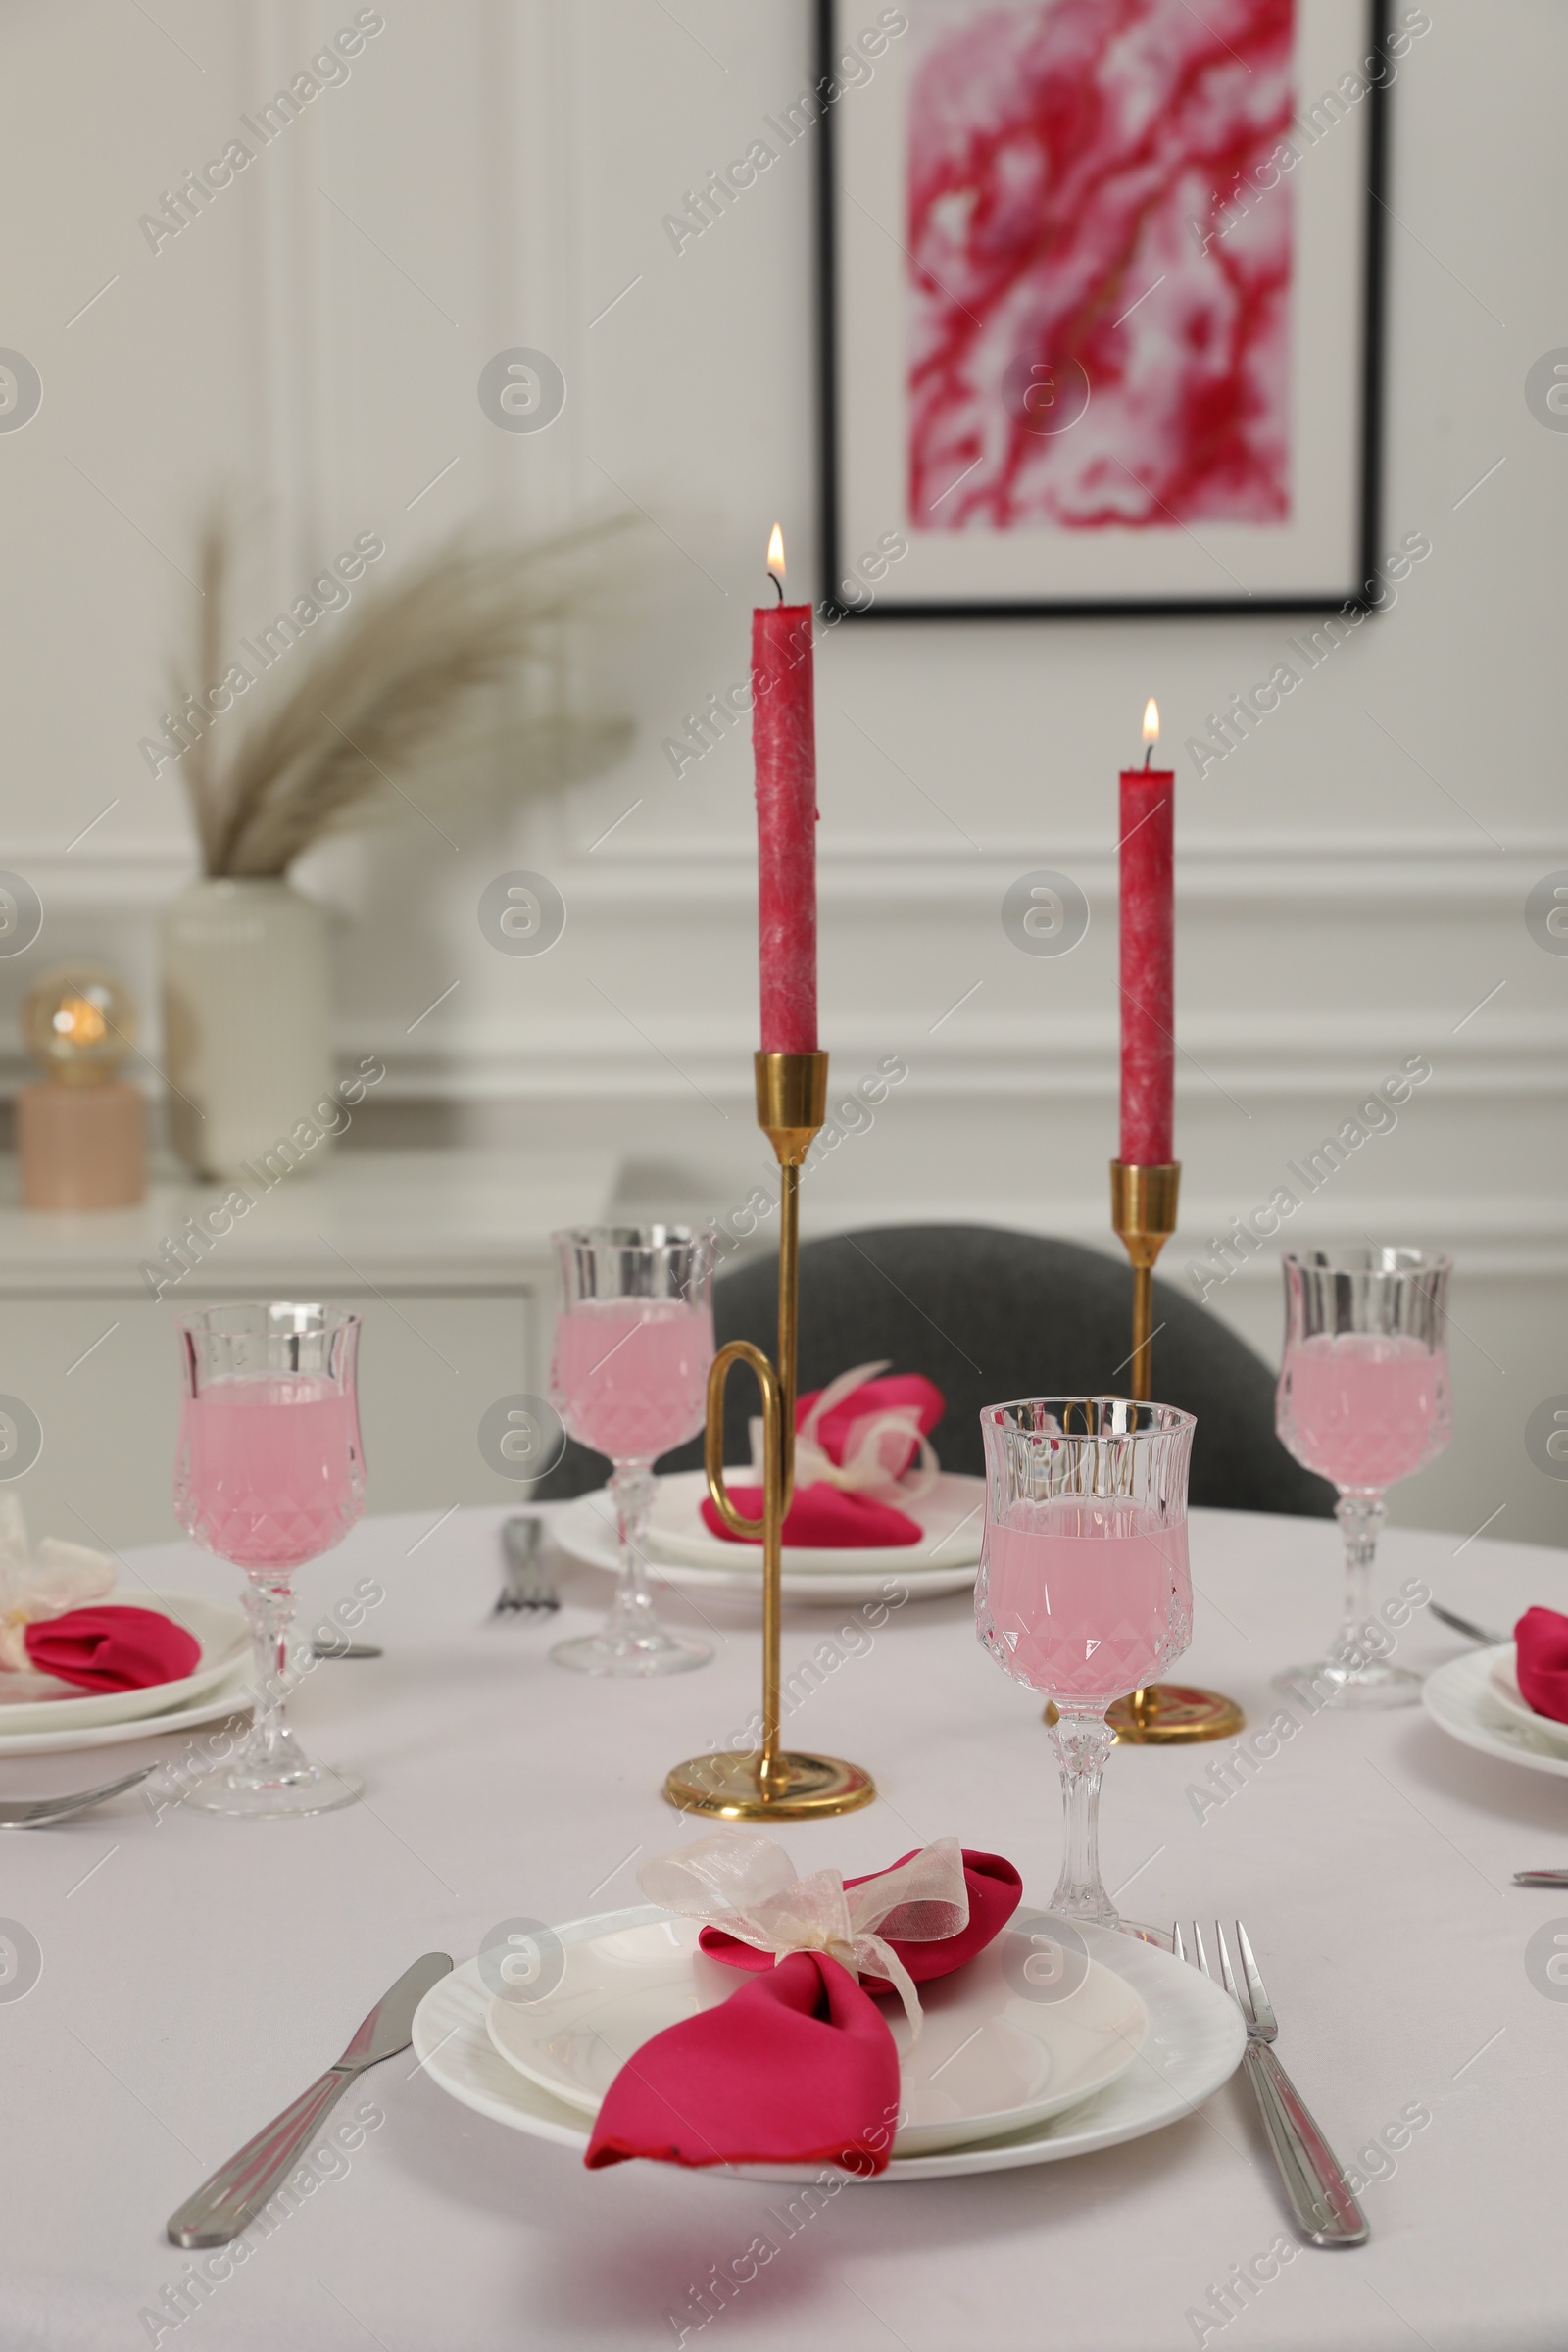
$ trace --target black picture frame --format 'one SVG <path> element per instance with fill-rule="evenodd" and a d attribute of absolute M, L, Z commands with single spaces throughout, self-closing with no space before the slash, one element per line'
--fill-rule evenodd
<path fill-rule="evenodd" d="M 835 75 L 835 58 L 858 0 L 815 0 L 816 89 L 820 103 L 816 221 L 817 250 L 820 526 L 825 609 L 836 618 L 882 621 L 1226 617 L 1379 611 L 1381 599 L 1374 597 L 1382 520 L 1385 358 L 1390 81 L 1372 82 L 1367 94 L 1366 200 L 1362 220 L 1360 399 L 1355 536 L 1359 552 L 1358 576 L 1341 592 L 1200 597 L 1054 598 L 983 597 L 909 599 L 877 592 L 861 603 L 844 597 L 852 555 L 844 529 L 843 493 L 847 463 L 840 384 L 841 345 L 840 154 L 849 127 Z M 1364 0 L 1367 52 L 1388 50 L 1391 0 Z"/>

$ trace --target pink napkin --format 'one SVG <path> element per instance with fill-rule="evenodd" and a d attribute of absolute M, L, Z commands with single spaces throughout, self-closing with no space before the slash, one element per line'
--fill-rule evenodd
<path fill-rule="evenodd" d="M 797 1491 L 783 1523 L 782 1544 L 807 1548 L 851 1548 L 909 1545 L 921 1542 L 924 1531 L 910 1516 L 860 1492 L 837 1490 L 822 1481 Z M 730 1487 L 731 1499 L 742 1515 L 755 1520 L 762 1516 L 763 1492 L 760 1487 Z M 705 1495 L 700 1508 L 707 1529 L 727 1541 L 760 1544 L 761 1538 L 738 1538 L 724 1525 L 710 1497 Z"/>
<path fill-rule="evenodd" d="M 927 1435 L 945 1415 L 946 1401 L 942 1392 L 922 1375 L 889 1375 L 866 1381 L 823 1414 L 816 1426 L 816 1439 L 833 1463 L 842 1464 L 852 1445 L 856 1424 L 879 1413 L 911 1405 L 916 1408 L 918 1429 Z M 883 1463 L 892 1476 L 899 1476 L 915 1456 L 915 1442 L 911 1439 L 901 1460 L 885 1453 Z M 802 1427 L 822 1390 L 798 1397 L 796 1416 L 797 1428 Z"/>
<path fill-rule="evenodd" d="M 744 2163 L 838 2164 L 866 2178 L 886 2170 L 900 2104 L 900 2072 L 896 2043 L 875 1999 L 850 1969 L 821 1949 L 760 1950 L 709 1926 L 699 1940 L 713 1956 L 759 1973 L 726 2000 L 655 2035 L 620 2068 L 600 2108 L 585 2162 L 592 2170 L 639 2156 L 693 2167 Z M 1011 1865 L 996 1855 L 962 1852 L 969 1917 L 953 1935 L 920 1940 L 919 1901 L 888 1910 L 889 1947 L 912 1975 L 928 1981 L 963 1965 L 998 1935 L 1021 1897 L 1021 1880 Z M 888 1981 L 871 1977 L 872 1987 L 887 1991 Z M 870 1886 L 883 1872 L 850 1884 Z"/>
<path fill-rule="evenodd" d="M 1522 1695 L 1535 1712 L 1560 1722 L 1568 1722 L 1568 1616 L 1539 1605 L 1524 1612 L 1514 1628 L 1517 1679 Z"/>
<path fill-rule="evenodd" d="M 812 1391 L 797 1398 L 796 1419 L 804 1459 L 807 1435 L 828 1464 L 842 1468 L 880 1418 L 899 1410 L 911 1415 L 919 1436 L 885 1427 L 875 1449 L 875 1470 L 861 1469 L 861 1485 L 840 1486 L 820 1475 L 798 1487 L 782 1529 L 783 1544 L 808 1548 L 902 1547 L 921 1542 L 925 1530 L 889 1497 L 889 1492 L 914 1459 L 922 1439 L 942 1417 L 947 1406 L 942 1393 L 923 1375 L 894 1375 L 864 1380 L 839 1397 L 812 1423 L 812 1413 L 826 1390 Z M 729 1490 L 741 1515 L 759 1520 L 762 1513 L 762 1489 L 749 1486 Z M 710 1496 L 700 1504 L 705 1527 L 724 1541 L 760 1543 L 760 1538 L 738 1538 L 725 1526 Z"/>
<path fill-rule="evenodd" d="M 185 1629 L 163 1613 L 127 1606 L 110 1605 L 80 1609 L 26 1625 L 24 1638 L 29 1663 L 35 1670 L 98 1693 L 127 1690 L 181 1679 L 195 1672 L 201 1657 L 200 1642 Z"/>

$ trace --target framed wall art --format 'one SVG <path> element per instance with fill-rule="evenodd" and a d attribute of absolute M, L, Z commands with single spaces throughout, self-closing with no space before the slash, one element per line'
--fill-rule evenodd
<path fill-rule="evenodd" d="M 1300 612 L 1367 604 L 1376 553 L 1386 95 L 1431 18 L 1379 0 L 907 0 L 880 12 L 867 0 L 819 0 L 825 552 L 835 601 L 869 617 Z M 863 594 L 847 562 L 893 531 L 909 549 L 876 589 Z"/>

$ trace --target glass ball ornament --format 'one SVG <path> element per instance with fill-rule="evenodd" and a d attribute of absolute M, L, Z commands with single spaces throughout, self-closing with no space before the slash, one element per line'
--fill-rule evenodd
<path fill-rule="evenodd" d="M 23 1007 L 22 1033 L 30 1054 L 49 1077 L 72 1086 L 103 1085 L 112 1079 L 129 1051 L 136 1034 L 136 1012 L 131 998 L 113 972 L 84 963 L 58 966 L 42 976 L 29 992 Z"/>

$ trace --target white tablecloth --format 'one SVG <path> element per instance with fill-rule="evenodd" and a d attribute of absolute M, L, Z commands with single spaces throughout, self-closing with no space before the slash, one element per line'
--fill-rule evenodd
<path fill-rule="evenodd" d="M 568 1569 L 559 1617 L 489 1623 L 499 1512 L 371 1521 L 301 1580 L 313 1615 L 370 1573 L 388 1592 L 364 1627 L 383 1660 L 319 1666 L 298 1699 L 300 1728 L 321 1755 L 368 1774 L 367 1803 L 309 1823 L 243 1824 L 121 1801 L 65 1829 L 0 1838 L 0 1915 L 25 1925 L 44 1954 L 36 1987 L 0 2008 L 0 2346 L 258 2348 L 258 2352 L 489 2352 L 490 2347 L 743 2346 L 1148 2352 L 1189 2344 L 1555 2352 L 1568 2340 L 1566 2005 L 1538 1991 L 1524 1966 L 1531 1933 L 1568 1910 L 1568 1894 L 1514 1889 L 1513 1869 L 1568 1861 L 1568 1784 L 1458 1748 L 1416 1711 L 1316 1719 L 1221 1805 L 1194 1803 L 1222 1748 L 1115 1752 L 1102 1822 L 1106 1882 L 1144 1918 L 1244 1916 L 1282 2020 L 1280 2050 L 1340 2154 L 1368 2173 L 1369 2247 L 1336 2255 L 1303 2248 L 1223 2326 L 1190 2316 L 1290 2229 L 1241 2077 L 1188 2123 L 1092 2158 L 957 2181 L 850 2188 L 785 2240 L 777 2189 L 638 2163 L 591 2176 L 559 2148 L 496 2128 L 449 2100 L 407 2055 L 367 2078 L 385 2121 L 246 2263 L 176 2325 L 160 2301 L 192 2262 L 164 2240 L 163 2221 L 202 2178 L 334 2057 L 370 2002 L 423 1950 L 468 1956 L 502 1918 L 563 1919 L 636 1900 L 635 1866 L 679 1838 L 659 1787 L 668 1765 L 733 1732 L 757 1705 L 760 1642 L 742 1604 L 707 1604 L 719 1655 L 704 1672 L 637 1688 L 587 1681 L 548 1666 L 547 1647 L 602 1608 L 607 1580 Z M 1059 1854 L 1054 1764 L 1036 1701 L 979 1651 L 963 1597 L 906 1606 L 868 1639 L 849 1608 L 786 1614 L 786 1673 L 831 1637 L 844 1659 L 789 1721 L 789 1738 L 869 1765 L 882 1800 L 844 1820 L 779 1831 L 801 1864 L 867 1871 L 945 1832 L 1017 1859 L 1032 1901 L 1049 1897 Z M 1321 1647 L 1338 1608 L 1337 1534 L 1330 1524 L 1207 1513 L 1193 1522 L 1199 1628 L 1185 1669 L 1242 1698 L 1253 1725 L 1275 1711 L 1269 1675 Z M 1455 1606 L 1505 1627 L 1532 1600 L 1568 1607 L 1568 1554 L 1400 1531 L 1387 1538 L 1382 1592 L 1416 1574 Z M 122 1748 L 0 1765 L 0 1792 L 86 1785 L 150 1749 Z M 132 1554 L 132 1568 L 165 1589 L 232 1592 L 233 1576 L 180 1544 Z M 779 2250 L 705 2328 L 692 2293 L 762 2234 Z M 1431 1666 L 1460 1645 L 1418 1616 L 1399 1654 Z"/>

